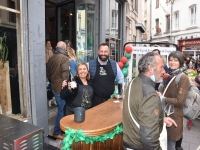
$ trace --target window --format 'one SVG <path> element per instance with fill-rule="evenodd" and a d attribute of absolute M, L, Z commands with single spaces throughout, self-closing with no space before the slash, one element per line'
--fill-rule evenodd
<path fill-rule="evenodd" d="M 169 32 L 170 30 L 170 15 L 167 15 L 166 18 L 166 32 Z"/>
<path fill-rule="evenodd" d="M 156 8 L 159 8 L 159 0 L 156 0 Z"/>
<path fill-rule="evenodd" d="M 9 22 L 16 23 L 16 14 L 12 12 L 9 12 Z M 15 2 L 11 0 L 9 0 L 8 3 L 8 7 L 14 9 L 15 9 Z"/>
<path fill-rule="evenodd" d="M 117 28 L 117 19 L 118 11 L 116 10 L 112 10 L 112 28 Z"/>
<path fill-rule="evenodd" d="M 157 33 L 157 29 L 159 28 L 159 19 L 157 19 L 155 20 L 156 24 L 156 31 Z"/>
<path fill-rule="evenodd" d="M 131 0 L 132 10 L 136 12 L 138 12 L 138 0 Z"/>
<path fill-rule="evenodd" d="M 138 12 L 138 0 L 135 0 L 135 11 Z"/>
<path fill-rule="evenodd" d="M 192 26 L 196 25 L 196 6 L 192 6 L 194 7 L 190 7 L 190 25 Z"/>
<path fill-rule="evenodd" d="M 147 20 L 144 21 L 145 28 L 147 31 Z"/>
<path fill-rule="evenodd" d="M 174 15 L 175 19 L 174 24 L 175 22 L 175 27 L 174 25 L 175 29 L 179 29 L 179 12 L 175 12 Z"/>

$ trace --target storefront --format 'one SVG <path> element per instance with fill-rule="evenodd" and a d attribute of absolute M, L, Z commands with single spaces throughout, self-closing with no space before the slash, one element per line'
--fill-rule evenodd
<path fill-rule="evenodd" d="M 54 48 L 59 40 L 65 40 L 67 39 L 71 41 L 78 57 L 78 60 L 86 62 L 96 57 L 99 44 L 107 42 L 111 49 L 112 50 L 111 57 L 117 61 L 123 54 L 123 46 L 125 42 L 125 4 L 126 0 L 45 0 L 31 0 L 27 1 L 17 0 L 4 0 L 0 2 L 0 37 L 6 36 L 6 40 L 3 41 L 8 50 L 7 65 L 7 71 L 1 71 L 7 73 L 2 79 L 2 74 L 0 74 L 0 85 L 1 89 L 0 102 L 2 108 L 3 114 L 8 115 L 13 113 L 13 107 L 17 108 L 17 114 L 30 123 L 44 128 L 45 134 L 48 134 L 48 113 L 46 83 L 45 40 L 50 39 Z M 12 89 L 18 89 L 17 96 L 19 102 L 15 105 L 11 95 L 11 74 L 10 68 L 14 68 L 15 76 L 17 71 L 16 81 L 18 82 L 17 87 Z"/>
<path fill-rule="evenodd" d="M 102 42 L 107 42 L 111 50 L 111 58 L 118 61 L 122 53 L 123 45 L 125 42 L 125 4 L 126 0 L 96 0 L 98 1 L 90 0 L 62 0 L 58 1 L 54 0 L 45 0 L 45 17 L 46 35 L 46 39 L 50 39 L 52 43 L 53 47 L 55 47 L 57 41 L 62 40 L 70 40 L 72 43 L 72 47 L 75 49 L 79 62 L 86 62 L 92 59 L 97 56 L 98 47 Z"/>
<path fill-rule="evenodd" d="M 180 52 L 181 50 L 185 55 L 190 56 L 192 56 L 195 60 L 196 58 L 196 60 L 200 58 L 200 38 L 192 38 L 194 39 L 190 39 L 178 40 L 178 44 L 180 48 Z"/>

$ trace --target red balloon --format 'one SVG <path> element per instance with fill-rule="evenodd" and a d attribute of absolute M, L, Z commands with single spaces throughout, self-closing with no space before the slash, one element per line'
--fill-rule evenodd
<path fill-rule="evenodd" d="M 121 61 L 124 65 L 127 61 L 127 58 L 123 56 L 121 59 Z"/>
<path fill-rule="evenodd" d="M 118 67 L 119 65 L 120 69 L 122 69 L 124 65 L 122 62 L 118 62 Z"/>
<path fill-rule="evenodd" d="M 132 47 L 130 46 L 126 46 L 125 49 L 127 53 L 131 53 L 132 51 Z"/>

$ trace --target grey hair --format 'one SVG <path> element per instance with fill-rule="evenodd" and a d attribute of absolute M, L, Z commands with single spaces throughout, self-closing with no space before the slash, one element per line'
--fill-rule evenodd
<path fill-rule="evenodd" d="M 66 47 L 66 46 L 65 42 L 61 41 L 58 42 L 56 47 L 60 48 L 64 50 Z"/>
<path fill-rule="evenodd" d="M 138 65 L 138 71 L 141 73 L 146 73 L 148 70 L 148 66 L 151 65 L 155 71 L 156 67 L 156 63 L 157 65 L 155 57 L 157 56 L 162 57 L 159 55 L 157 55 L 152 52 L 149 52 L 147 53 L 139 60 Z"/>

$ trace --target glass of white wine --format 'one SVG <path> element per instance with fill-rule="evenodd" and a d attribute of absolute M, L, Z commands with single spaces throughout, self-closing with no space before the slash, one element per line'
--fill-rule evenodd
<path fill-rule="evenodd" d="M 174 105 L 172 104 L 168 104 L 164 107 L 166 108 L 164 109 L 167 116 L 168 116 L 174 113 Z"/>

